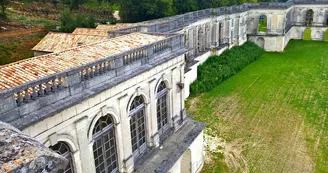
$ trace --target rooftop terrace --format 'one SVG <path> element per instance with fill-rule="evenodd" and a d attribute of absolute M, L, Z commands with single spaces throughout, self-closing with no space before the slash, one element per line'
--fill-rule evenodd
<path fill-rule="evenodd" d="M 108 40 L 108 37 L 104 36 L 83 35 L 72 34 L 66 33 L 56 33 L 50 32 L 31 50 L 35 51 L 54 52 L 59 52 L 70 48 L 77 47 L 79 42 L 80 43 L 87 44 Z"/>

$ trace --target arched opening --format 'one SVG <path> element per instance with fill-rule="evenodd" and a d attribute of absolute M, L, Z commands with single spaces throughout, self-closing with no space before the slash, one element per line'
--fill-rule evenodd
<path fill-rule="evenodd" d="M 304 30 L 303 39 L 306 40 L 311 40 L 311 30 L 312 29 L 308 28 Z"/>
<path fill-rule="evenodd" d="M 184 153 L 181 160 L 181 164 L 180 169 L 181 173 L 190 173 L 192 172 L 191 167 L 191 153 L 190 149 L 187 149 Z"/>
<path fill-rule="evenodd" d="M 327 29 L 324 34 L 324 41 L 328 41 L 328 29 Z"/>
<path fill-rule="evenodd" d="M 58 173 L 74 173 L 75 171 L 74 172 L 73 160 L 72 153 L 68 145 L 64 142 L 60 142 L 62 141 L 59 142 L 55 145 L 54 146 L 50 146 L 49 148 L 66 158 L 69 162 L 66 168 L 62 170 L 59 170 Z"/>
<path fill-rule="evenodd" d="M 168 121 L 168 117 L 167 100 L 167 94 L 168 92 L 164 81 L 162 81 L 159 85 L 157 91 L 157 104 L 156 102 L 157 110 L 157 123 L 158 131 L 159 135 L 163 134 L 169 127 Z"/>
<path fill-rule="evenodd" d="M 108 115 L 107 115 L 98 119 L 93 130 L 93 134 L 92 137 L 94 141 L 93 148 L 94 159 L 96 170 L 97 173 L 109 173 L 116 172 L 117 170 L 118 165 L 117 160 L 117 150 L 116 146 L 115 129 L 114 124 L 112 118 Z"/>
<path fill-rule="evenodd" d="M 212 23 L 211 37 L 211 45 L 212 45 L 216 46 L 217 40 L 218 39 L 216 33 L 217 24 L 215 22 L 213 25 Z"/>
<path fill-rule="evenodd" d="M 265 41 L 264 38 L 260 37 L 259 37 L 256 42 L 258 46 L 262 48 L 263 50 L 265 46 Z"/>
<path fill-rule="evenodd" d="M 222 44 L 222 23 L 219 23 L 219 27 L 218 34 L 219 44 Z"/>
<path fill-rule="evenodd" d="M 145 125 L 146 127 L 145 120 L 145 104 L 144 99 L 142 96 L 138 96 L 134 98 L 130 107 L 129 116 L 131 117 L 130 122 L 131 143 L 134 157 L 135 158 L 142 154 L 146 149 L 147 148 L 146 143 L 146 134 Z"/>
<path fill-rule="evenodd" d="M 206 50 L 207 49 L 210 47 L 210 28 L 209 24 L 206 24 L 205 27 L 205 46 L 204 44 Z"/>
<path fill-rule="evenodd" d="M 199 27 L 198 32 L 198 52 L 202 52 L 203 50 L 203 32 L 202 27 Z"/>
<path fill-rule="evenodd" d="M 266 33 L 267 31 L 267 16 L 266 15 L 262 15 L 259 17 L 258 32 Z"/>
<path fill-rule="evenodd" d="M 316 41 L 317 40 L 321 40 L 322 39 L 321 36 L 321 32 L 320 31 L 316 31 L 315 36 Z"/>
<path fill-rule="evenodd" d="M 312 26 L 313 24 L 313 17 L 314 13 L 312 9 L 310 9 L 306 11 L 305 19 L 306 25 L 307 26 Z"/>

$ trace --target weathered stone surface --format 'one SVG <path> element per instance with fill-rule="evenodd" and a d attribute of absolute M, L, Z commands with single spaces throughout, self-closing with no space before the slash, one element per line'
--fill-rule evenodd
<path fill-rule="evenodd" d="M 56 153 L 34 139 L 22 133 L 22 132 L 10 125 L 2 122 L 0 122 L 0 173 L 4 173 L 8 172 L 13 173 L 54 173 L 61 169 L 64 169 L 68 163 L 68 160 Z"/>

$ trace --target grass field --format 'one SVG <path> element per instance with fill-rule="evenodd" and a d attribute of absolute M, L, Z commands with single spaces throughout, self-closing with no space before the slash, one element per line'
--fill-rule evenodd
<path fill-rule="evenodd" d="M 207 123 L 207 127 L 205 131 L 205 141 L 207 145 L 207 157 L 203 172 L 256 172 L 260 173 L 275 172 L 297 173 L 302 172 L 328 172 L 328 121 L 327 117 L 328 73 L 328 42 L 292 40 L 283 53 L 264 53 L 261 58 L 244 69 L 239 73 L 225 81 L 210 92 L 189 98 L 187 102 L 188 113 L 195 116 L 195 119 Z"/>
<path fill-rule="evenodd" d="M 2 65 L 17 61 L 28 58 L 33 57 L 33 52 L 31 49 L 44 37 L 46 33 L 40 32 L 41 33 L 36 33 L 31 35 L 21 36 L 20 36 L 16 38 L 12 38 L 1 40 L 0 38 L 0 65 Z"/>

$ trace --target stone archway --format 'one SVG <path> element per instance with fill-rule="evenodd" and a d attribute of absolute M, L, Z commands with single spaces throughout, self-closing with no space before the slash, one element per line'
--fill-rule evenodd
<path fill-rule="evenodd" d="M 308 9 L 305 14 L 305 25 L 308 26 L 312 26 L 313 25 L 314 11 L 312 9 Z"/>
<path fill-rule="evenodd" d="M 267 31 L 267 16 L 265 15 L 261 15 L 260 17 L 259 15 L 258 24 L 258 32 L 261 33 L 266 33 Z"/>
<path fill-rule="evenodd" d="M 256 42 L 258 46 L 262 48 L 263 50 L 265 47 L 265 41 L 263 37 L 258 37 L 260 38 L 257 38 Z"/>

